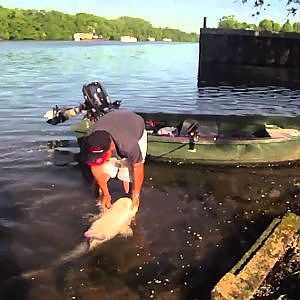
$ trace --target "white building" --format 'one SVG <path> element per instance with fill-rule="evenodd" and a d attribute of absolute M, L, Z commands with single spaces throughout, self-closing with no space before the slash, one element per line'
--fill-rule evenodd
<path fill-rule="evenodd" d="M 137 42 L 137 38 L 129 36 L 121 36 L 121 37 L 120 41 L 123 42 Z"/>
<path fill-rule="evenodd" d="M 85 40 L 89 40 L 93 38 L 93 33 L 75 33 L 73 36 L 74 40 L 76 41 Z"/>
<path fill-rule="evenodd" d="M 153 37 L 149 37 L 148 36 L 147 41 L 154 42 L 156 39 Z"/>

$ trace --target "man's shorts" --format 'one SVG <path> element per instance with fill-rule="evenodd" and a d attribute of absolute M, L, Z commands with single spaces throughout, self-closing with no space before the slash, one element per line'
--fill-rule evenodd
<path fill-rule="evenodd" d="M 115 178 L 116 177 L 121 180 L 123 181 L 132 182 L 133 180 L 133 173 L 132 164 L 130 164 L 126 158 L 117 160 L 119 159 L 112 157 L 106 162 L 101 166 L 103 173 L 108 174 L 111 178 Z M 147 150 L 147 132 L 145 129 L 144 132 L 141 138 L 138 142 L 143 159 L 143 163 L 145 161 Z"/>

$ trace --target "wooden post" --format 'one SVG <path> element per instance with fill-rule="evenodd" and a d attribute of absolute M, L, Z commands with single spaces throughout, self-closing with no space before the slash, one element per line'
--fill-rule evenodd
<path fill-rule="evenodd" d="M 207 24 L 207 17 L 204 17 L 203 20 L 203 28 L 200 28 L 199 41 L 199 46 L 198 63 L 198 75 L 197 86 L 200 87 L 200 83 L 201 79 L 200 81 L 201 73 L 201 60 L 202 44 L 201 40 L 202 38 L 202 29 L 205 29 Z"/>
<path fill-rule="evenodd" d="M 203 28 L 206 28 L 207 22 L 207 17 L 204 17 L 203 22 Z"/>

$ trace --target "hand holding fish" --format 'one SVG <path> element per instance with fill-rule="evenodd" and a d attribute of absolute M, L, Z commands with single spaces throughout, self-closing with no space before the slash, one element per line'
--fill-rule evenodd
<path fill-rule="evenodd" d="M 109 194 L 102 194 L 101 197 L 101 201 L 100 205 L 103 211 L 105 211 L 107 209 L 111 208 L 111 195 Z"/>
<path fill-rule="evenodd" d="M 130 225 L 137 212 L 137 209 L 133 208 L 131 199 L 125 197 L 119 199 L 112 204 L 111 209 L 104 211 L 97 220 L 93 222 L 88 230 L 83 234 L 89 241 L 89 250 L 93 249 L 98 245 L 113 238 L 114 237 L 119 234 L 123 236 L 131 236 L 133 233 L 132 229 Z"/>

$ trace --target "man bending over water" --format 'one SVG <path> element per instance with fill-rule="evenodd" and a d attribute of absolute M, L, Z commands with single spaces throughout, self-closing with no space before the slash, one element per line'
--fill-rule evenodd
<path fill-rule="evenodd" d="M 134 209 L 138 209 L 140 201 L 140 195 L 144 179 L 144 164 L 147 148 L 147 133 L 145 129 L 145 123 L 143 118 L 133 112 L 122 110 L 115 110 L 103 116 L 93 124 L 82 144 L 81 157 L 82 161 L 88 164 L 94 177 L 100 188 L 101 205 L 102 209 L 110 208 L 111 204 L 111 196 L 108 187 L 108 180 L 117 176 L 123 183 L 124 190 L 127 195 L 130 191 Z"/>

